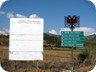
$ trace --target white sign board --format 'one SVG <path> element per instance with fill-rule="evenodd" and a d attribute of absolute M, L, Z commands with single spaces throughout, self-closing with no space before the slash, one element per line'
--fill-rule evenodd
<path fill-rule="evenodd" d="M 9 50 L 9 60 L 43 60 L 43 53 L 42 55 L 43 51 L 43 34 L 44 20 L 41 18 L 36 19 L 28 18 L 11 18 L 10 21 L 10 35 Z"/>

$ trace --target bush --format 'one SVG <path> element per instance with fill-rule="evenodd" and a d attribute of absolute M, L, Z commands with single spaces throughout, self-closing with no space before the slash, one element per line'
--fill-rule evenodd
<path fill-rule="evenodd" d="M 89 65 L 93 64 L 91 65 L 95 64 L 96 60 L 96 45 L 95 47 L 96 43 L 95 45 L 90 44 L 90 45 L 85 46 L 83 51 L 78 55 L 78 60 L 80 65 L 81 64 L 83 63 L 85 65 Z"/>

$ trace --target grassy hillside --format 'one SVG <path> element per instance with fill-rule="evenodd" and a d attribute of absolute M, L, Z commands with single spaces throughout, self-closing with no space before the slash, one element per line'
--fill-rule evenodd
<path fill-rule="evenodd" d="M 60 35 L 56 35 L 45 33 L 44 34 L 44 46 L 47 47 L 51 47 L 49 46 L 54 47 L 60 47 L 61 43 L 61 36 Z"/>
<path fill-rule="evenodd" d="M 0 46 L 8 46 L 9 44 L 9 36 L 1 35 L 0 36 Z"/>
<path fill-rule="evenodd" d="M 61 45 L 61 36 L 59 35 L 55 35 L 47 33 L 44 33 L 44 47 L 60 47 Z M 91 43 L 95 45 L 96 45 L 96 35 L 89 35 L 91 36 L 86 36 L 85 39 L 85 45 L 89 45 Z M 9 44 L 9 36 L 1 35 L 0 36 L 0 46 L 8 46 Z"/>

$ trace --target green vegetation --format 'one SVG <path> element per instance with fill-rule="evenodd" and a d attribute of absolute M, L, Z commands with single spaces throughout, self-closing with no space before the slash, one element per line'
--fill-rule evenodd
<path fill-rule="evenodd" d="M 83 50 L 79 55 L 78 57 L 81 63 L 87 62 L 89 64 L 94 64 L 96 61 L 96 42 L 92 41 L 85 41 L 85 46 Z"/>
<path fill-rule="evenodd" d="M 61 45 L 61 36 L 59 35 L 55 35 L 47 33 L 44 33 L 44 47 L 59 47 L 60 49 Z M 91 44 L 95 45 L 96 41 L 96 35 L 93 35 L 85 37 L 85 46 L 89 46 L 87 45 Z M 0 36 L 0 46 L 8 46 L 9 44 L 9 36 L 1 35 Z M 92 37 L 91 38 L 91 36 L 92 36 Z M 65 48 L 65 47 L 64 46 L 64 48 Z"/>
<path fill-rule="evenodd" d="M 0 36 L 0 46 L 8 46 L 9 44 L 9 36 L 1 35 Z"/>
<path fill-rule="evenodd" d="M 47 47 L 60 47 L 61 45 L 61 36 L 59 35 L 55 35 L 44 33 L 44 46 Z"/>

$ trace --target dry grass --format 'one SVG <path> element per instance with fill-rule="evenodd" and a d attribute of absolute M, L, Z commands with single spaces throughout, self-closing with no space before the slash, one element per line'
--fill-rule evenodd
<path fill-rule="evenodd" d="M 87 70 L 87 72 L 92 70 L 94 67 L 93 65 L 89 66 L 85 66 L 80 68 L 80 71 L 82 72 L 86 72 Z"/>
<path fill-rule="evenodd" d="M 8 47 L 0 47 L 0 61 L 4 69 L 10 71 L 8 72 L 60 72 L 64 69 L 67 68 L 65 69 L 70 69 L 71 65 L 70 63 L 71 61 L 71 52 L 69 51 L 64 51 L 50 50 L 44 50 L 44 61 L 39 61 L 38 66 L 38 71 L 37 71 L 36 64 L 37 62 L 36 61 L 24 62 L 16 62 L 15 66 L 14 63 L 14 61 L 9 61 L 8 58 Z M 82 67 L 79 69 L 83 71 L 89 69 L 90 69 L 90 70 L 94 67 L 92 66 L 90 67 Z M 76 56 L 80 53 L 78 52 L 74 52 L 74 57 L 78 57 Z"/>
<path fill-rule="evenodd" d="M 46 61 L 48 61 L 53 62 L 51 61 L 58 62 L 71 62 L 71 52 L 69 51 L 63 51 L 51 50 L 45 50 L 44 53 L 44 60 Z M 78 52 L 74 52 L 74 57 L 78 57 L 76 56 L 80 53 Z"/>

